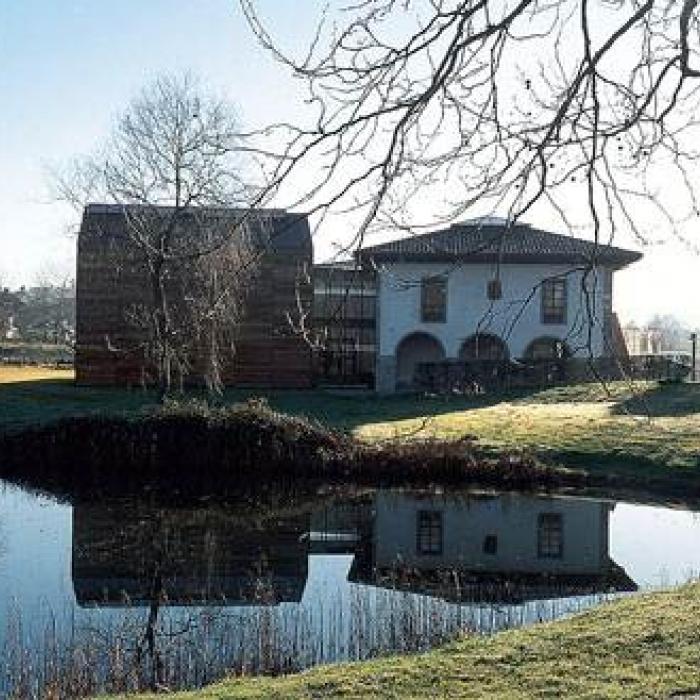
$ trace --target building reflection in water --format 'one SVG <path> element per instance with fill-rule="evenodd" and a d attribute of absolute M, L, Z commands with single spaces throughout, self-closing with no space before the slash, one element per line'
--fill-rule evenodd
<path fill-rule="evenodd" d="M 168 605 L 219 604 L 238 605 L 300 601 L 308 574 L 308 515 L 271 519 L 259 524 L 243 520 L 233 511 L 218 507 L 196 508 L 155 508 L 136 503 L 111 503 L 107 505 L 76 505 L 73 512 L 72 578 L 78 605 L 137 605 L 150 602 L 155 576 Z"/>
<path fill-rule="evenodd" d="M 309 554 L 354 554 L 347 581 L 373 587 L 437 597 L 450 602 L 515 604 L 529 601 L 636 590 L 637 586 L 609 554 L 609 516 L 615 505 L 611 501 L 509 494 L 495 495 L 426 495 L 397 491 L 381 491 L 368 498 L 336 502 L 299 515 L 268 518 L 257 523 L 225 507 L 187 508 L 154 508 L 132 503 L 75 506 L 73 516 L 73 585 L 79 605 L 137 605 L 147 603 L 152 596 L 154 576 L 158 576 L 168 605 L 215 604 L 242 605 L 301 601 L 307 581 Z"/>
<path fill-rule="evenodd" d="M 352 581 L 439 597 L 452 601 L 518 603 L 534 600 L 636 590 L 637 586 L 609 555 L 609 517 L 615 503 L 609 501 L 532 496 L 519 494 L 451 496 L 419 496 L 393 492 L 380 492 L 375 499 L 371 531 L 355 559 L 349 577 Z"/>

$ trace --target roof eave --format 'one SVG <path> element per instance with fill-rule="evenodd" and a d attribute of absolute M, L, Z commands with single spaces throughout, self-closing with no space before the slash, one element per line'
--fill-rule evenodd
<path fill-rule="evenodd" d="M 592 260 L 584 256 L 574 256 L 563 254 L 505 254 L 500 256 L 494 253 L 473 255 L 474 254 L 462 255 L 445 252 L 427 253 L 413 253 L 386 251 L 376 251 L 367 250 L 358 252 L 358 258 L 365 260 L 372 260 L 377 263 L 425 263 L 456 262 L 470 264 L 499 263 L 514 264 L 559 264 L 580 266 L 589 264 Z M 631 253 L 623 255 L 602 254 L 593 263 L 599 266 L 609 266 L 616 270 L 621 269 L 641 259 L 642 253 Z"/>

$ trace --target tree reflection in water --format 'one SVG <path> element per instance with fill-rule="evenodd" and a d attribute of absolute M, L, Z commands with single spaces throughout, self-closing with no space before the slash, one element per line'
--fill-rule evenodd
<path fill-rule="evenodd" d="M 608 555 L 608 520 L 614 501 L 517 495 L 430 495 L 389 491 L 287 509 L 243 509 L 237 504 L 196 507 L 152 505 L 134 500 L 73 506 L 72 583 L 79 609 L 65 629 L 55 627 L 51 643 L 5 651 L 7 689 L 20 693 L 30 666 L 33 684 L 43 696 L 75 697 L 98 692 L 126 692 L 144 688 L 158 690 L 197 687 L 229 673 L 280 673 L 330 661 L 364 659 L 385 651 L 420 651 L 462 633 L 488 633 L 572 613 L 615 594 L 636 589 L 636 585 Z"/>

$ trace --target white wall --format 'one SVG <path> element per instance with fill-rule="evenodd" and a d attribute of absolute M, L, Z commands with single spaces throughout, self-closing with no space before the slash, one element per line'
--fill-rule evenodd
<path fill-rule="evenodd" d="M 603 502 L 591 500 L 541 497 L 512 494 L 479 498 L 419 497 L 391 492 L 381 492 L 376 496 L 374 530 L 375 566 L 390 567 L 400 563 L 426 570 L 450 568 L 496 573 L 515 572 L 532 572 L 582 574 L 595 574 L 606 570 L 608 565 L 608 519 L 611 506 Z M 443 555 L 418 555 L 416 548 L 417 513 L 421 510 L 437 510 L 443 512 Z M 539 558 L 537 548 L 538 517 L 539 513 L 561 513 L 563 517 L 563 555 L 561 559 Z M 484 554 L 483 545 L 486 535 L 496 535 L 498 539 L 497 554 Z"/>
<path fill-rule="evenodd" d="M 378 356 L 393 356 L 401 340 L 412 332 L 421 331 L 431 334 L 442 342 L 447 358 L 456 358 L 463 341 L 477 331 L 499 335 L 507 344 L 512 358 L 521 357 L 531 340 L 543 336 L 556 337 L 565 341 L 576 355 L 588 356 L 587 343 L 588 326 L 584 296 L 581 289 L 582 272 L 568 274 L 568 301 L 567 324 L 542 324 L 540 290 L 528 301 L 534 287 L 549 277 L 569 273 L 572 265 L 510 264 L 501 266 L 502 299 L 491 303 L 487 297 L 487 282 L 495 277 L 495 267 L 490 264 L 465 264 L 454 266 L 448 263 L 390 263 L 379 268 L 378 315 Z M 447 319 L 445 323 L 422 323 L 420 318 L 421 280 L 425 276 L 447 274 Z M 601 269 L 595 277 L 594 311 L 595 323 L 592 329 L 592 348 L 595 356 L 607 355 L 603 337 L 603 274 Z M 594 277 L 590 276 L 588 285 L 593 288 Z"/>

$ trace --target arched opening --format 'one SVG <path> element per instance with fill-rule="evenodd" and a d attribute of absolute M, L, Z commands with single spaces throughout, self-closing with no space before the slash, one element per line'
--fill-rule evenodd
<path fill-rule="evenodd" d="M 406 336 L 399 344 L 396 350 L 397 388 L 407 388 L 415 385 L 416 370 L 419 364 L 423 363 L 442 362 L 445 358 L 445 352 L 441 343 L 435 338 L 427 333 L 417 332 Z"/>
<path fill-rule="evenodd" d="M 493 334 L 483 333 L 477 333 L 467 338 L 462 345 L 459 352 L 459 359 L 463 362 L 467 362 L 476 360 L 497 361 L 503 361 L 508 359 L 509 353 L 506 343 L 499 337 Z"/>
<path fill-rule="evenodd" d="M 527 347 L 524 354 L 524 359 L 531 361 L 558 360 L 565 359 L 571 356 L 571 351 L 565 342 L 557 338 L 544 336 L 534 339 Z"/>

